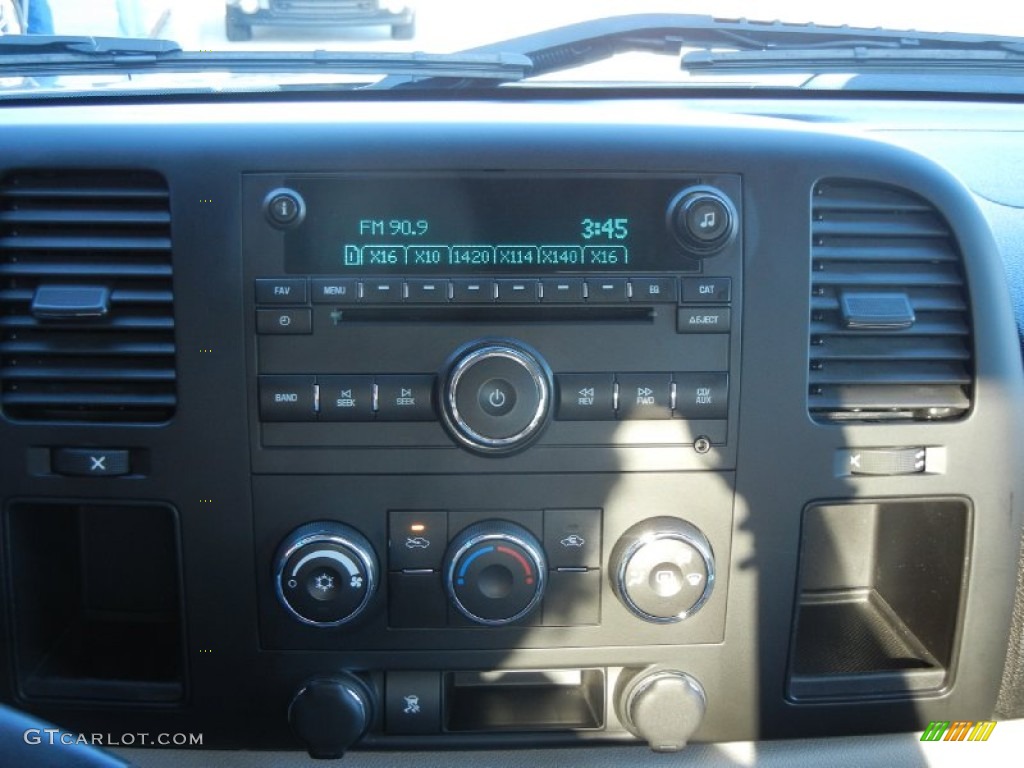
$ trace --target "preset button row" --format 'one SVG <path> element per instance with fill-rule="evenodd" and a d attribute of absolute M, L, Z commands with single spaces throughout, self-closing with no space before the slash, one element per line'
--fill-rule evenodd
<path fill-rule="evenodd" d="M 678 278 L 671 276 L 643 277 L 585 277 L 513 278 L 311 278 L 258 278 L 255 283 L 257 304 L 264 305 L 324 304 L 465 303 L 620 303 L 631 302 L 654 303 L 721 303 L 731 300 L 731 279 L 719 277 Z M 261 332 L 275 332 L 270 328 L 261 328 Z"/>

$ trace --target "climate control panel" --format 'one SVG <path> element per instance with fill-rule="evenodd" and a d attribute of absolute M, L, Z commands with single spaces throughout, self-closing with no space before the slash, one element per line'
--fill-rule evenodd
<path fill-rule="evenodd" d="M 627 529 L 614 542 L 606 565 L 603 560 L 602 509 L 570 508 L 535 511 L 472 512 L 391 510 L 388 543 L 381 555 L 387 574 L 386 624 L 393 629 L 499 628 L 509 626 L 571 627 L 601 624 L 602 598 L 609 591 L 634 619 L 654 624 L 678 623 L 694 615 L 711 596 L 716 576 L 712 546 L 700 528 L 685 519 L 665 516 L 646 519 Z M 300 624 L 329 629 L 360 620 L 372 605 L 380 584 L 378 552 L 369 539 L 352 526 L 332 521 L 316 521 L 298 527 L 281 542 L 275 560 L 275 588 L 280 605 Z"/>

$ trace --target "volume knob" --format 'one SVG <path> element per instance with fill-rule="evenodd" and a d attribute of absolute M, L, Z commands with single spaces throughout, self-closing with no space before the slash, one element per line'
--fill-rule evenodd
<path fill-rule="evenodd" d="M 484 341 L 470 345 L 458 351 L 450 361 L 441 397 L 442 420 L 453 437 L 464 447 L 475 452 L 492 455 L 512 452 L 524 448 L 537 438 L 549 419 L 552 387 L 550 372 L 538 354 L 521 343 L 503 340 Z"/>

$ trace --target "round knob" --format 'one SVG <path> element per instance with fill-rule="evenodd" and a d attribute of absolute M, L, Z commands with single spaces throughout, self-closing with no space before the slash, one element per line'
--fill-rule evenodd
<path fill-rule="evenodd" d="M 721 251 L 736 237 L 738 216 L 730 199 L 713 187 L 695 186 L 683 191 L 673 199 L 668 208 L 667 223 L 671 232 L 679 243 L 695 258 L 703 258 Z"/>
<path fill-rule="evenodd" d="M 702 720 L 706 707 L 705 693 L 698 681 L 689 675 L 675 669 L 653 668 L 621 679 L 616 704 L 618 717 L 627 730 L 648 743 L 652 750 L 670 752 L 683 748 Z"/>
<path fill-rule="evenodd" d="M 368 685 L 358 678 L 347 673 L 339 673 L 329 678 L 315 679 L 306 684 L 296 695 L 289 706 L 288 719 L 294 733 L 306 746 L 312 758 L 325 759 L 338 759 L 366 733 L 373 721 L 374 715 L 374 696 Z"/>
<path fill-rule="evenodd" d="M 300 621 L 306 624 L 323 627 L 338 626 L 351 621 L 365 611 L 376 589 L 379 569 L 373 547 L 365 537 L 348 526 L 332 522 L 316 522 L 302 526 L 291 533 L 278 550 L 275 579 L 277 595 L 283 606 Z"/>
<path fill-rule="evenodd" d="M 612 552 L 612 586 L 615 593 L 628 609 L 642 619 L 656 623 L 678 622 L 694 614 L 710 596 L 714 581 L 714 559 L 710 544 L 700 530 L 690 523 L 677 518 L 661 517 L 650 519 L 632 527 L 618 540 Z"/>
<path fill-rule="evenodd" d="M 483 454 L 500 454 L 522 449 L 538 437 L 548 420 L 551 404 L 551 374 L 539 355 L 520 343 L 508 341 L 481 341 L 459 351 L 450 362 L 442 394 L 442 419 L 451 434 L 466 448 Z"/>
<path fill-rule="evenodd" d="M 489 626 L 499 626 L 511 623 L 525 617 L 539 604 L 544 590 L 547 566 L 542 546 L 534 535 L 521 526 L 503 521 L 487 521 L 470 526 L 458 534 L 451 542 L 444 561 L 444 571 L 449 597 L 458 611 L 473 622 Z"/>
<path fill-rule="evenodd" d="M 305 203 L 301 195 L 294 190 L 286 188 L 277 188 L 268 193 L 265 197 L 263 203 L 264 213 L 271 226 L 280 229 L 288 229 L 296 227 L 303 221 L 306 213 Z"/>

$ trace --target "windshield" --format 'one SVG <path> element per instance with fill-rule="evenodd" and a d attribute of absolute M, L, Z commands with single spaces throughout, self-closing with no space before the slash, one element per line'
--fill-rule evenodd
<path fill-rule="evenodd" d="M 996 50 L 932 50 L 916 41 L 807 40 L 807 44 L 730 33 L 696 41 L 683 33 L 638 41 L 623 33 L 599 52 L 567 55 L 572 46 L 559 48 L 560 63 L 555 67 L 537 51 L 509 46 L 508 52 L 526 55 L 524 60 L 470 62 L 478 71 L 444 70 L 443 78 L 464 74 L 476 84 L 610 83 L 748 85 L 814 88 L 845 87 L 850 80 L 823 80 L 824 73 L 926 73 L 934 77 L 939 64 L 944 64 L 943 77 L 924 88 L 955 89 L 964 85 L 957 64 L 968 62 L 973 73 L 982 68 L 989 81 L 969 84 L 974 90 L 1024 92 L 1024 47 L 1006 46 L 1006 38 L 1024 35 L 1024 14 L 996 12 L 996 2 L 963 4 L 864 0 L 854 3 L 827 3 L 796 0 L 522 0 L 506 3 L 476 0 L 89 0 L 0 0 L 0 35 L 113 37 L 173 41 L 181 50 L 162 61 L 160 85 L 221 79 L 214 86 L 230 89 L 243 68 L 249 81 L 312 84 L 321 75 L 325 82 L 364 86 L 389 76 L 420 73 L 410 58 L 376 61 L 376 79 L 366 76 L 375 67 L 357 58 L 357 67 L 337 60 L 331 68 L 289 62 L 291 78 L 283 78 L 282 52 L 428 53 L 445 54 L 482 49 L 491 55 L 506 52 L 501 43 L 571 24 L 627 14 L 676 14 L 678 18 L 753 19 L 786 22 L 794 34 L 809 22 L 819 30 L 846 25 L 859 33 L 881 29 L 997 36 L 1005 42 Z M 100 77 L 96 65 L 69 70 L 53 54 L 69 52 L 54 46 L 16 49 L 0 60 L 0 88 L 92 89 L 110 85 L 144 87 L 138 76 L 152 73 L 144 56 L 105 63 Z M 721 53 L 774 51 L 786 49 L 786 57 L 722 57 Z M 30 70 L 32 56 L 49 66 L 52 70 Z M 190 54 L 212 54 L 202 78 L 203 64 Z M 438 83 L 430 61 L 423 75 Z M 86 74 L 87 80 L 44 75 Z M 168 81 L 165 69 L 180 73 Z M 872 52 L 867 62 L 857 50 Z M 81 57 L 82 44 L 70 51 Z M 234 58 L 212 56 L 229 52 Z M 881 87 L 877 81 L 861 87 Z M 829 57 L 817 55 L 826 47 Z M 798 57 L 788 51 L 803 49 Z"/>

